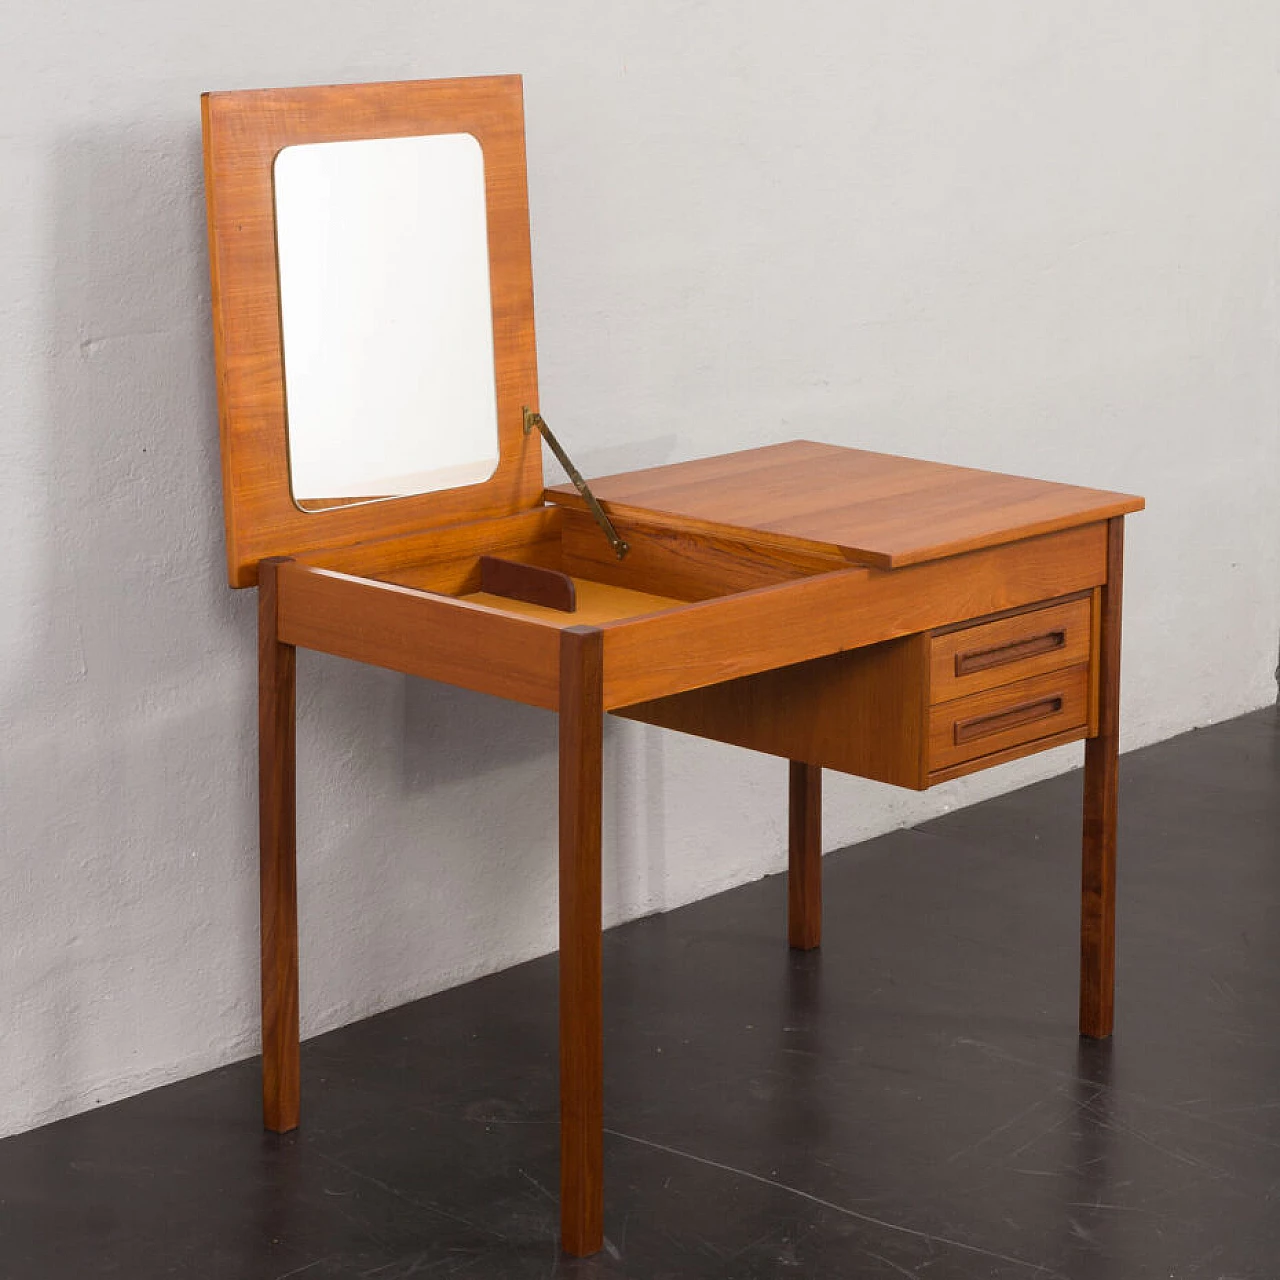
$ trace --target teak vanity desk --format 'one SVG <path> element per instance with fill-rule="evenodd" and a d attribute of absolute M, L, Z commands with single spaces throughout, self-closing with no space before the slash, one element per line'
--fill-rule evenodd
<path fill-rule="evenodd" d="M 789 943 L 807 949 L 820 944 L 820 773 L 824 767 L 917 789 L 1067 742 L 1085 739 L 1080 1033 L 1105 1038 L 1113 1027 L 1116 791 L 1123 517 L 1144 505 L 1137 497 L 798 441 L 592 481 L 624 556 L 573 486 L 543 490 L 520 80 L 505 78 L 219 93 L 202 99 L 228 560 L 232 586 L 259 586 L 261 892 L 264 1107 L 267 1128 L 287 1132 L 300 1121 L 295 834 L 295 649 L 301 646 L 559 712 L 559 933 L 562 1244 L 570 1254 L 588 1255 L 602 1246 L 601 790 L 603 713 L 608 712 L 781 756 L 790 761 Z M 315 142 L 472 134 L 483 154 L 498 447 L 496 470 L 482 482 L 382 501 L 334 499 L 301 510 L 291 488 L 272 164 L 281 149 Z"/>

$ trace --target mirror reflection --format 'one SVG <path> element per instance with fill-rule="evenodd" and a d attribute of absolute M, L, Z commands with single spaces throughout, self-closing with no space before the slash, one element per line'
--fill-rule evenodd
<path fill-rule="evenodd" d="M 483 157 L 478 140 L 466 133 L 291 146 L 275 158 L 274 181 L 290 473 L 293 498 L 304 510 L 447 489 L 485 481 L 494 472 L 499 457 Z"/>

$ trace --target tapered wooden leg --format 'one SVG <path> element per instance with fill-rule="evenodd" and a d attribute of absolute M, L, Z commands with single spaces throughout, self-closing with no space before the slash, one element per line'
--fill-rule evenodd
<path fill-rule="evenodd" d="M 586 1256 L 600 1249 L 603 1242 L 603 1074 L 601 941 L 601 808 L 603 725 L 603 640 L 601 631 L 579 626 L 561 632 L 559 748 L 559 933 L 562 1247 L 569 1255 Z"/>
<path fill-rule="evenodd" d="M 822 912 L 821 883 L 821 768 L 791 760 L 789 785 L 788 937 L 791 948 L 806 950 L 819 947 L 821 940 Z"/>
<path fill-rule="evenodd" d="M 1123 542 L 1123 516 L 1108 521 L 1107 582 L 1101 593 L 1101 604 L 1098 735 L 1086 741 L 1082 857 L 1081 967 L 1080 978 L 1080 1033 L 1086 1037 L 1103 1038 L 1112 1034 L 1114 1020 L 1116 860 L 1119 700 Z"/>
<path fill-rule="evenodd" d="M 265 1128 L 278 1132 L 293 1130 L 299 1123 L 299 1029 L 297 909 L 296 898 L 295 647 L 278 641 L 277 614 L 277 570 L 280 560 L 266 560 L 259 568 L 259 774 L 263 1099 Z"/>

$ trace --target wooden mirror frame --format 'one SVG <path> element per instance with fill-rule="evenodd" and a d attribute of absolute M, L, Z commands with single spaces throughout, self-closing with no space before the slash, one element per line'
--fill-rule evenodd
<path fill-rule="evenodd" d="M 278 89 L 201 95 L 228 576 L 233 588 L 256 585 L 260 560 L 416 532 L 425 528 L 510 514 L 539 505 L 543 490 L 540 436 L 523 433 L 523 407 L 538 405 L 522 86 L 519 75 L 464 79 Z M 478 485 L 304 512 L 294 501 L 290 485 L 273 184 L 274 157 L 285 147 L 301 144 L 462 132 L 476 136 L 484 155 L 500 462 L 491 478 Z"/>

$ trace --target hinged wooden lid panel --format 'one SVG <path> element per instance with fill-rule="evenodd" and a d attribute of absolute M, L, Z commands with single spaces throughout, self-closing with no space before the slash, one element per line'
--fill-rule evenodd
<path fill-rule="evenodd" d="M 892 569 L 1095 522 L 1143 508 L 1141 497 L 806 441 L 790 442 L 591 480 L 595 495 L 620 519 L 667 519 L 689 528 L 799 545 L 813 550 L 839 553 L 855 562 L 882 569 Z M 583 500 L 568 486 L 556 486 L 547 493 L 554 503 L 581 508 Z"/>
<path fill-rule="evenodd" d="M 229 578 L 234 587 L 254 584 L 260 559 L 393 536 L 439 525 L 508 514 L 540 504 L 543 484 L 540 439 L 523 432 L 523 407 L 538 404 L 521 79 L 506 77 L 210 93 L 202 98 L 213 315 Z M 279 150 L 298 144 L 466 132 L 479 139 L 484 158 L 500 462 L 490 480 L 463 488 L 304 512 L 293 502 L 289 473 L 272 171 Z"/>

